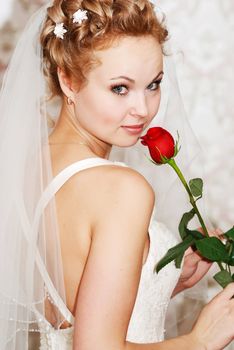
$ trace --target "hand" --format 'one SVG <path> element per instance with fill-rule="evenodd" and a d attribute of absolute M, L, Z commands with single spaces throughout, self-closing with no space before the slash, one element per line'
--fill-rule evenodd
<path fill-rule="evenodd" d="M 182 271 L 178 282 L 172 294 L 172 297 L 184 290 L 192 287 L 200 281 L 206 274 L 209 270 L 212 265 L 212 263 L 201 257 L 198 252 L 194 252 L 190 247 L 185 253 L 183 267 L 182 266 Z M 223 233 L 222 232 L 219 228 L 215 230 L 209 231 L 209 235 L 212 236 L 219 236 Z M 201 231 L 202 232 L 200 228 L 199 231 Z"/>
<path fill-rule="evenodd" d="M 178 282 L 172 294 L 172 297 L 184 290 L 192 287 L 202 279 L 206 274 L 209 270 L 212 264 L 213 263 L 209 262 L 201 257 L 198 252 L 194 252 L 190 247 L 186 252 L 185 254 L 184 261 L 181 274 Z"/>
<path fill-rule="evenodd" d="M 200 347 L 201 349 L 212 350 L 221 350 L 231 342 L 234 338 L 234 301 L 233 297 L 234 293 L 234 283 L 231 283 L 221 292 L 206 305 L 203 309 L 193 329 L 189 335 L 195 343 L 199 342 L 201 346 Z"/>

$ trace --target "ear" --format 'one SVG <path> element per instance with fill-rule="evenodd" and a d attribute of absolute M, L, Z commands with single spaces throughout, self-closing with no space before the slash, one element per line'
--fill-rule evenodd
<path fill-rule="evenodd" d="M 74 95 L 74 91 L 72 85 L 71 79 L 67 77 L 67 76 L 64 71 L 60 68 L 58 66 L 57 71 L 57 73 L 60 85 L 61 88 L 65 96 L 71 98 L 73 101 Z"/>

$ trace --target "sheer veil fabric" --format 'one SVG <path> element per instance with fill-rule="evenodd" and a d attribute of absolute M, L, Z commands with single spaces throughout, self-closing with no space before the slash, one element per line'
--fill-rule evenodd
<path fill-rule="evenodd" d="M 47 97 L 47 88 L 43 73 L 42 58 L 39 40 L 40 29 L 45 18 L 48 3 L 31 18 L 24 31 L 7 70 L 0 97 L 0 254 L 0 337 L 2 350 L 25 350 L 29 348 L 28 333 L 39 331 L 38 321 L 43 318 L 47 319 L 58 330 L 68 317 L 65 312 L 61 314 L 56 305 L 66 303 L 60 246 L 54 201 L 50 201 L 48 205 L 44 205 L 43 192 L 52 179 L 51 163 L 48 142 L 48 137 L 51 130 L 48 125 L 48 115 L 51 109 Z M 110 158 L 124 162 L 129 166 L 135 168 L 145 176 L 155 189 L 157 200 L 157 206 L 154 214 L 156 219 L 162 221 L 176 234 L 179 218 L 188 207 L 186 197 L 171 169 L 164 166 L 157 168 L 149 162 L 145 155 L 146 149 L 139 144 L 129 149 L 114 148 Z M 162 88 L 162 100 L 160 110 L 150 126 L 160 125 L 169 130 L 174 136 L 179 131 L 182 148 L 178 156 L 178 161 L 184 170 L 186 176 L 190 176 L 191 164 L 193 169 L 202 169 L 199 166 L 195 167 L 200 150 L 197 142 L 188 124 L 179 92 L 173 61 L 173 53 L 165 46 L 167 54 L 164 60 L 165 77 Z M 60 296 L 55 305 L 53 298 L 53 285 Z M 194 292 L 193 298 L 203 297 L 200 293 Z M 177 319 L 169 322 L 175 328 Z"/>
<path fill-rule="evenodd" d="M 61 315 L 54 304 L 50 290 L 51 283 L 55 286 L 62 300 L 66 302 L 57 225 L 53 200 L 44 211 L 40 203 L 40 199 L 45 188 L 52 178 L 50 159 L 48 145 L 48 134 L 46 104 L 46 87 L 42 69 L 41 52 L 38 37 L 46 12 L 46 7 L 42 7 L 30 20 L 17 46 L 5 78 L 0 98 L 0 109 L 1 113 L 0 126 L 0 161 L 1 165 L 0 178 L 0 216 L 0 312 L 0 336 L 2 349 L 28 349 L 28 331 L 38 331 L 38 320 L 42 317 L 47 317 L 57 329 L 63 322 L 66 315 Z"/>

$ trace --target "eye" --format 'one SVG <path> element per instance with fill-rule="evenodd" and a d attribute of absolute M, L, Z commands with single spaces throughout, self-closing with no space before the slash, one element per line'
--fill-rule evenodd
<path fill-rule="evenodd" d="M 111 87 L 112 92 L 116 93 L 115 94 L 123 96 L 127 94 L 128 93 L 128 89 L 126 85 L 116 85 Z"/>
<path fill-rule="evenodd" d="M 157 80 L 151 83 L 147 88 L 152 91 L 155 91 L 159 89 L 157 88 L 159 88 L 162 81 L 162 79 L 158 79 L 160 80 Z"/>

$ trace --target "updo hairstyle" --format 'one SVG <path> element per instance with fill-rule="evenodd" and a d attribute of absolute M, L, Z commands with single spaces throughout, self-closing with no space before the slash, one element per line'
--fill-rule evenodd
<path fill-rule="evenodd" d="M 162 23 L 160 23 L 155 14 L 153 6 L 148 0 L 55 0 L 52 6 L 48 8 L 47 15 L 41 34 L 41 43 L 43 52 L 44 64 L 44 73 L 47 78 L 52 97 L 55 96 L 63 96 L 57 74 L 57 67 L 61 68 L 70 79 L 80 88 L 86 81 L 86 74 L 98 63 L 93 54 L 93 50 L 101 50 L 110 47 L 117 40 L 126 36 L 135 36 L 152 35 L 162 45 L 166 41 L 168 34 Z M 73 23 L 73 14 L 79 9 L 87 11 L 88 20 L 84 20 L 81 24 Z M 64 35 L 64 40 L 58 37 L 54 34 L 55 24 L 64 23 L 64 27 L 67 31 Z"/>

